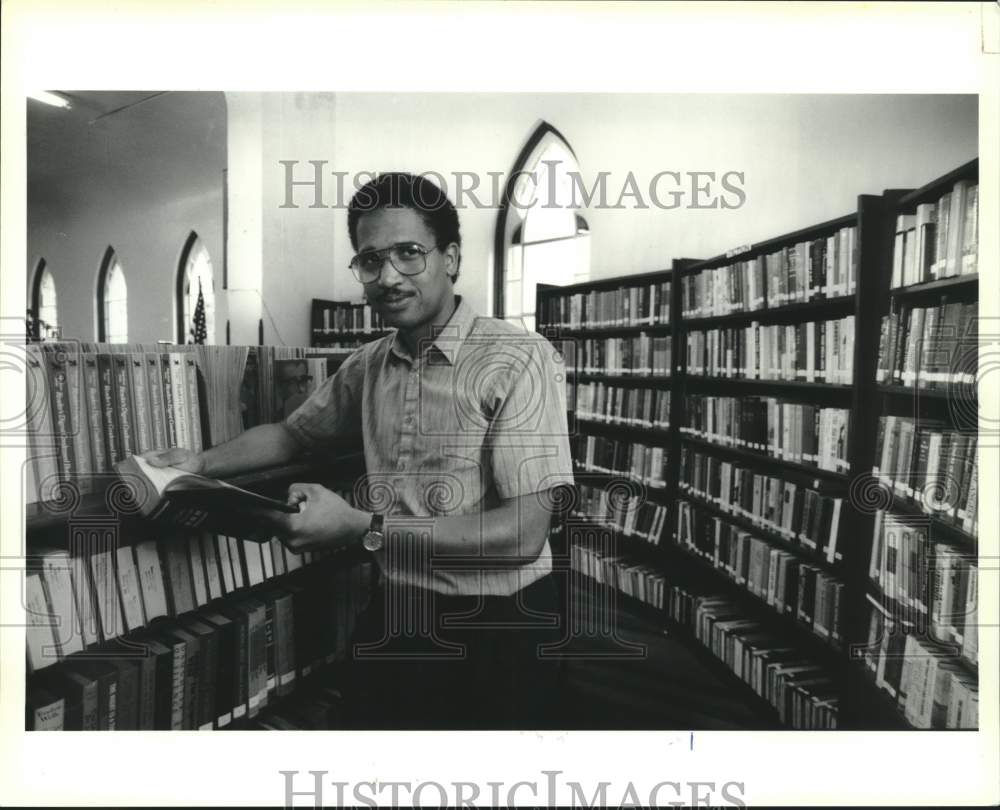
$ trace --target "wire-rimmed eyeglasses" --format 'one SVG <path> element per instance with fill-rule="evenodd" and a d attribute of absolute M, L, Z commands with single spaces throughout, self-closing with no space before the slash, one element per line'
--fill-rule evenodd
<path fill-rule="evenodd" d="M 358 254 L 351 260 L 350 267 L 357 280 L 365 285 L 378 280 L 387 257 L 394 268 L 402 275 L 411 276 L 417 275 L 426 269 L 426 256 L 436 248 L 428 248 L 416 242 L 401 242 L 382 249 L 364 251 Z"/>

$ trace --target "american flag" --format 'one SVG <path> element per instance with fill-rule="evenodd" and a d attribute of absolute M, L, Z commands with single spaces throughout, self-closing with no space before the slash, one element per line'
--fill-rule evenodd
<path fill-rule="evenodd" d="M 198 295 L 195 309 L 193 317 L 193 322 L 190 333 L 191 342 L 195 344 L 205 344 L 207 340 L 207 335 L 204 298 L 202 288 L 201 279 L 198 280 L 199 288 Z"/>

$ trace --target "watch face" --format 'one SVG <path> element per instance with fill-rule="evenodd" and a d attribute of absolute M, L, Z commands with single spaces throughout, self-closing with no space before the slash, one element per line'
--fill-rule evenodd
<path fill-rule="evenodd" d="M 378 532 L 368 531 L 363 538 L 363 545 L 366 550 L 371 551 L 376 551 L 381 550 L 384 540 L 384 535 Z"/>

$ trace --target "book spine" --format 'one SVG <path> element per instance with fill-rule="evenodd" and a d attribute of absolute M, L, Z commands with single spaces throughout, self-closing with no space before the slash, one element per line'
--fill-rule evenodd
<path fill-rule="evenodd" d="M 146 657 L 139 659 L 139 687 L 138 730 L 153 730 L 156 726 L 156 693 L 158 685 L 156 674 L 157 656 L 147 649 Z M 166 690 L 166 683 L 162 686 Z"/>
<path fill-rule="evenodd" d="M 128 355 L 122 354 L 113 354 L 112 358 L 114 373 L 114 379 L 116 411 L 119 434 L 119 443 L 124 459 L 137 452 L 135 424 L 135 409 L 132 401 L 131 380 L 131 373 Z"/>
<path fill-rule="evenodd" d="M 108 444 L 103 428 L 103 415 L 100 390 L 100 379 L 96 356 L 88 353 L 81 356 L 81 369 L 83 380 L 83 396 L 86 401 L 87 418 L 85 428 L 90 432 L 90 443 L 92 458 L 92 465 L 94 473 L 102 473 L 110 471 L 109 451 Z"/>
<path fill-rule="evenodd" d="M 59 359 L 55 352 L 48 356 L 49 386 L 51 398 L 51 410 L 56 440 L 60 478 L 64 481 L 78 483 L 77 464 L 73 440 L 74 428 L 71 416 L 70 393 L 65 360 Z"/>
<path fill-rule="evenodd" d="M 170 730 L 181 730 L 185 728 L 186 663 L 187 659 L 186 648 L 186 643 L 182 641 L 174 641 L 172 645 L 171 690 Z"/>
<path fill-rule="evenodd" d="M 173 390 L 173 399 L 175 423 L 177 435 L 178 446 L 190 449 L 192 442 L 189 425 L 188 414 L 189 410 L 186 377 L 186 364 L 182 353 L 170 353 L 171 369 L 171 379 Z"/>
<path fill-rule="evenodd" d="M 137 453 L 142 454 L 155 449 L 153 436 L 149 393 L 147 389 L 147 374 L 143 355 L 139 353 L 132 353 L 126 356 L 131 375 L 131 383 L 133 395 L 135 437 Z"/>
<path fill-rule="evenodd" d="M 978 185 L 973 185 L 969 188 L 967 196 L 965 218 L 963 224 L 962 252 L 960 274 L 974 274 L 978 272 L 978 225 L 979 191 Z"/>
<path fill-rule="evenodd" d="M 87 494 L 93 491 L 93 479 L 94 468 L 87 414 L 87 405 L 84 389 L 82 359 L 78 353 L 68 357 L 65 363 L 70 418 L 73 428 L 73 445 L 76 464 L 76 482 L 81 494 Z"/>
<path fill-rule="evenodd" d="M 203 448 L 203 441 L 201 423 L 200 400 L 198 382 L 198 366 L 193 356 L 188 355 L 185 359 L 185 377 L 187 400 L 187 409 L 186 418 L 190 442 L 189 449 L 199 453 Z"/>
<path fill-rule="evenodd" d="M 162 353 L 160 357 L 160 365 L 162 398 L 165 416 L 165 435 L 167 447 L 171 448 L 180 446 L 181 438 L 178 430 L 176 414 L 178 409 L 174 398 L 175 386 L 173 381 L 174 371 L 169 353 Z"/>
<path fill-rule="evenodd" d="M 94 731 L 99 730 L 100 721 L 99 712 L 99 686 L 97 681 L 90 678 L 82 690 L 81 703 L 81 730 L 86 731 Z"/>
<path fill-rule="evenodd" d="M 295 690 L 296 667 L 295 646 L 295 617 L 292 593 L 281 593 L 275 600 L 275 613 L 277 637 L 277 643 L 275 661 L 279 695 L 287 695 Z"/>
<path fill-rule="evenodd" d="M 153 450 L 160 450 L 168 449 L 166 426 L 166 416 L 164 411 L 162 378 L 160 368 L 159 356 L 154 353 L 145 353 L 142 357 L 146 375 L 146 390 L 149 403 L 149 420 Z"/>

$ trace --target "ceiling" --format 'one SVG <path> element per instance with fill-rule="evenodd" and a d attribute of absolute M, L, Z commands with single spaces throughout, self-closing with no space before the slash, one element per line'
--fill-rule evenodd
<path fill-rule="evenodd" d="M 182 146 L 189 150 L 204 149 L 225 154 L 226 134 L 226 106 L 222 92 L 151 91 L 94 91 L 52 90 L 71 101 L 71 108 L 63 109 L 27 98 L 27 174 L 29 211 L 32 204 L 56 205 L 75 189 L 92 182 L 127 182 L 130 174 L 140 177 L 145 173 L 132 171 L 139 161 L 150 162 L 184 159 Z M 169 175 L 171 167 L 163 165 L 163 173 Z"/>

